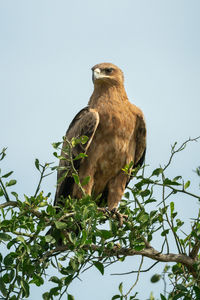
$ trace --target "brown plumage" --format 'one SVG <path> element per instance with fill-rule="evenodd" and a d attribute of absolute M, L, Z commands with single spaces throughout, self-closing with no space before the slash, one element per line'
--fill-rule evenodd
<path fill-rule="evenodd" d="M 109 210 L 116 209 L 127 185 L 130 179 L 129 176 L 122 171 L 125 165 L 133 161 L 134 167 L 142 164 L 145 156 L 146 142 L 146 127 L 142 111 L 137 107 L 129 102 L 124 87 L 124 77 L 122 71 L 116 66 L 110 63 L 102 63 L 95 65 L 92 69 L 94 86 L 94 90 L 87 107 L 81 110 L 75 117 L 67 130 L 66 137 L 69 141 L 73 137 L 79 137 L 85 134 L 89 138 L 87 143 L 83 145 L 80 144 L 73 148 L 73 155 L 74 157 L 81 153 L 86 153 L 87 157 L 83 159 L 75 161 L 75 167 L 77 170 L 81 182 L 86 176 L 90 176 L 90 182 L 84 187 L 86 194 L 97 196 L 101 194 L 100 202 L 105 199 Z M 57 204 L 61 196 L 65 197 L 69 195 L 75 198 L 79 198 L 83 195 L 69 174 L 62 182 L 57 185 L 55 200 Z M 60 166 L 67 166 L 68 162 L 64 160 L 60 160 Z M 58 179 L 63 175 L 63 171 L 58 171 Z"/>

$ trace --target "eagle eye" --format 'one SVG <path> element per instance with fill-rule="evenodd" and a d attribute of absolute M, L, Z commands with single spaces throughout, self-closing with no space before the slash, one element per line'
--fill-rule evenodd
<path fill-rule="evenodd" d="M 105 68 L 105 71 L 107 74 L 111 74 L 113 70 L 113 68 Z"/>

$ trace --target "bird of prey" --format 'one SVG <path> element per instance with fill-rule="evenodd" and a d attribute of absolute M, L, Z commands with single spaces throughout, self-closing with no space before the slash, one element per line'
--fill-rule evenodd
<path fill-rule="evenodd" d="M 111 63 L 101 63 L 96 65 L 92 69 L 92 77 L 94 85 L 94 89 L 87 106 L 78 113 L 70 124 L 65 137 L 69 141 L 73 138 L 78 138 L 82 136 L 88 136 L 88 141 L 83 145 L 77 144 L 72 150 L 72 156 L 75 157 L 80 153 L 84 153 L 88 156 L 75 161 L 74 165 L 78 173 L 80 182 L 89 175 L 90 179 L 84 187 L 85 193 L 89 195 L 93 195 L 94 199 L 100 194 L 99 207 L 104 202 L 110 211 L 116 211 L 118 205 L 123 195 L 125 189 L 131 177 L 122 170 L 125 166 L 133 162 L 133 168 L 143 164 L 146 148 L 146 127 L 142 111 L 136 106 L 129 102 L 124 86 L 124 79 L 123 72 L 115 65 Z M 64 174 L 63 167 L 69 167 L 69 160 L 62 160 L 60 162 L 60 168 L 57 175 L 58 181 L 55 199 L 55 203 L 58 204 L 61 198 L 69 195 L 73 198 L 80 198 L 83 196 L 79 186 L 75 182 L 70 172 L 60 183 L 59 180 Z M 66 156 L 66 153 L 62 151 L 62 156 Z M 62 148 L 66 147 L 65 140 Z"/>

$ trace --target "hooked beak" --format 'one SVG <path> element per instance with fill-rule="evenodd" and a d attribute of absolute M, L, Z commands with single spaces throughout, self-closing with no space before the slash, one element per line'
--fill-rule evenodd
<path fill-rule="evenodd" d="M 95 80 L 102 78 L 101 71 L 99 68 L 97 68 L 93 70 L 92 76 L 93 84 Z"/>

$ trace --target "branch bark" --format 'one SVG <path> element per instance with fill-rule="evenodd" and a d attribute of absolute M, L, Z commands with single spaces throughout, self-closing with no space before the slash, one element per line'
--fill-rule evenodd
<path fill-rule="evenodd" d="M 103 256 L 105 257 L 105 255 L 110 257 L 117 256 L 115 257 L 124 256 L 134 256 L 138 255 L 150 258 L 156 261 L 165 262 L 171 262 L 180 263 L 186 267 L 187 267 L 190 272 L 194 275 L 195 275 L 195 271 L 194 266 L 196 262 L 197 261 L 193 258 L 184 254 L 175 254 L 173 253 L 163 254 L 158 251 L 152 247 L 143 249 L 144 250 L 139 251 L 129 248 L 119 248 L 119 246 L 115 246 L 111 249 L 105 249 L 102 255 Z M 62 245 L 64 246 L 59 246 L 45 254 L 44 255 L 43 259 L 50 257 L 56 253 L 59 254 L 65 251 L 69 250 L 69 245 Z M 94 245 L 89 245 L 83 246 L 83 249 L 87 251 L 90 250 L 97 252 L 100 250 L 102 251 L 102 247 L 92 244 Z"/>

